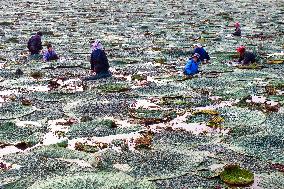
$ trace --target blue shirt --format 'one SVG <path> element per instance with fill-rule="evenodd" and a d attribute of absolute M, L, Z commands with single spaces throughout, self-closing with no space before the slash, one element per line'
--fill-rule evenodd
<path fill-rule="evenodd" d="M 56 60 L 59 59 L 59 58 L 55 52 L 54 50 L 50 51 L 47 50 L 44 54 L 43 59 L 46 61 Z"/>
<path fill-rule="evenodd" d="M 197 73 L 198 73 L 198 65 L 201 63 L 200 60 L 197 62 L 196 63 L 193 59 L 189 59 L 185 66 L 184 70 L 184 74 L 187 75 L 193 75 Z"/>

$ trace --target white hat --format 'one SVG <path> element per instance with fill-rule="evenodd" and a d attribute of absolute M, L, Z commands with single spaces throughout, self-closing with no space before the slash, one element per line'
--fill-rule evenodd
<path fill-rule="evenodd" d="M 191 56 L 193 57 L 197 57 L 199 59 L 200 58 L 200 54 L 199 53 L 195 53 Z"/>
<path fill-rule="evenodd" d="M 196 46 L 200 48 L 203 46 L 199 43 L 197 43 L 193 45 Z"/>

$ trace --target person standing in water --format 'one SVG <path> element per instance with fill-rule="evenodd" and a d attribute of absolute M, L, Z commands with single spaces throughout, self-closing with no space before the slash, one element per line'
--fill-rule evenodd
<path fill-rule="evenodd" d="M 29 40 L 27 46 L 31 55 L 39 55 L 41 50 L 43 49 L 42 44 L 41 38 L 43 34 L 41 33 L 43 32 L 37 32 L 36 35 L 32 36 Z"/>
<path fill-rule="evenodd" d="M 241 36 L 241 33 L 240 24 L 241 23 L 237 22 L 234 24 L 235 28 L 235 32 L 231 35 L 236 36 Z"/>
<path fill-rule="evenodd" d="M 109 63 L 105 52 L 102 43 L 98 40 L 97 40 L 92 44 L 91 48 L 92 50 L 90 62 L 91 72 L 92 74 L 96 73 L 95 74 L 85 78 L 82 80 L 94 80 L 102 78 L 106 78 L 111 76 L 111 74 L 109 70 Z"/>

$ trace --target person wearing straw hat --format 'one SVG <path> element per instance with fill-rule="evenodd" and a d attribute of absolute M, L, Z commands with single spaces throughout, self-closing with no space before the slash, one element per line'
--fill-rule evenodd
<path fill-rule="evenodd" d="M 197 73 L 199 72 L 198 69 L 198 67 L 201 62 L 199 58 L 200 58 L 200 55 L 198 53 L 194 53 L 196 54 L 193 54 L 192 58 L 188 60 L 188 61 L 185 66 L 184 70 L 184 74 L 188 76 L 192 76 Z"/>

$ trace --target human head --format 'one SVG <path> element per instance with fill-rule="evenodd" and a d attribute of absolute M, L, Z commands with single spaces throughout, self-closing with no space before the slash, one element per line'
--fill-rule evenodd
<path fill-rule="evenodd" d="M 202 45 L 200 43 L 196 43 L 195 45 L 194 43 L 194 48 L 202 48 Z"/>
<path fill-rule="evenodd" d="M 52 50 L 52 46 L 53 45 L 49 44 L 47 46 L 48 51 L 51 51 Z"/>
<path fill-rule="evenodd" d="M 199 60 L 200 56 L 198 53 L 194 53 L 192 56 L 192 59 L 196 62 Z"/>
<path fill-rule="evenodd" d="M 96 39 L 98 40 L 94 40 L 96 41 L 92 43 L 91 48 L 93 50 L 97 50 L 98 49 L 103 50 L 103 46 L 100 41 L 101 40 Z"/>
<path fill-rule="evenodd" d="M 238 22 L 237 22 L 233 25 L 237 28 L 240 27 L 240 23 Z"/>
<path fill-rule="evenodd" d="M 38 30 L 37 35 L 42 36 L 43 34 L 40 30 L 39 32 Z"/>
<path fill-rule="evenodd" d="M 243 54 L 244 53 L 246 49 L 245 46 L 240 46 L 236 49 L 238 53 Z"/>

